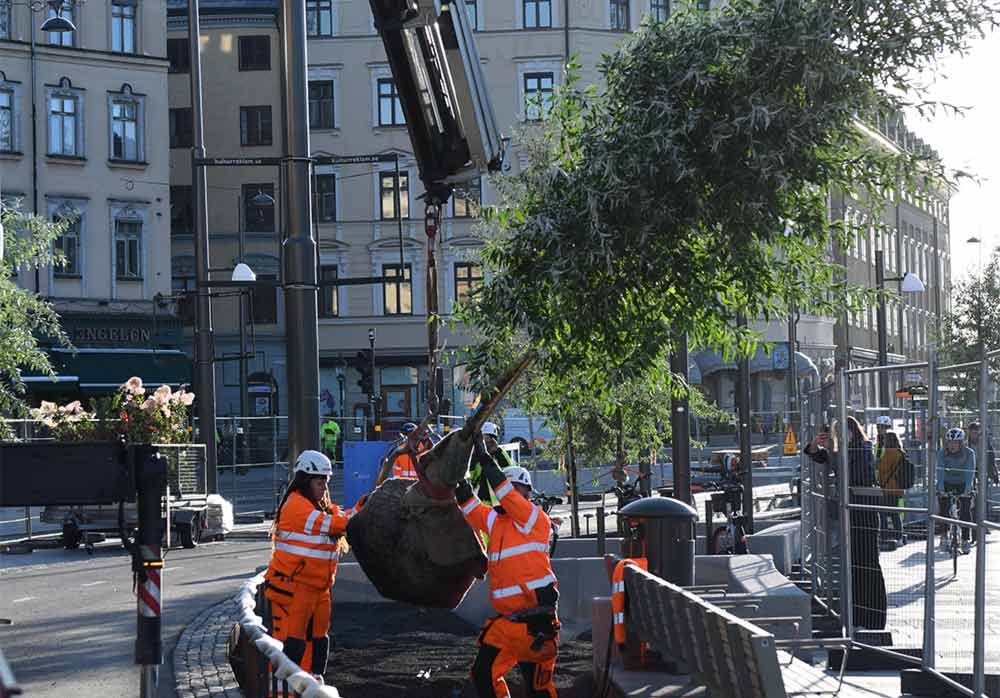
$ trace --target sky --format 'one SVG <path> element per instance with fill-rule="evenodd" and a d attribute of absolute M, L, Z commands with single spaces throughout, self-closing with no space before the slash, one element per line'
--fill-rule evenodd
<path fill-rule="evenodd" d="M 974 43 L 971 50 L 963 56 L 946 56 L 939 65 L 938 75 L 925 75 L 930 88 L 925 98 L 968 108 L 964 115 L 947 114 L 940 110 L 935 116 L 922 120 L 917 114 L 908 114 L 907 127 L 940 153 L 947 167 L 971 172 L 980 178 L 980 182 L 964 180 L 950 203 L 952 271 L 953 281 L 978 272 L 980 260 L 980 246 L 983 259 L 987 258 L 991 250 L 1000 244 L 997 210 L 1000 205 L 1000 91 L 997 87 L 1000 68 L 1000 34 L 994 33 Z M 982 246 L 966 242 L 972 236 L 982 240 Z"/>

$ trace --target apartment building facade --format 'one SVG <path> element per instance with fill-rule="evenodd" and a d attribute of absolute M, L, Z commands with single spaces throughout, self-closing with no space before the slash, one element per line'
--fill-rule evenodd
<path fill-rule="evenodd" d="M 49 348 L 61 379 L 29 377 L 28 390 L 35 401 L 39 395 L 84 396 L 111 392 L 133 372 L 152 382 L 187 383 L 191 379 L 189 362 L 179 349 L 184 342 L 176 318 L 165 304 L 155 302 L 157 295 L 170 293 L 169 235 L 169 165 L 164 134 L 166 130 L 167 65 L 162 27 L 165 21 L 165 1 L 106 0 L 85 3 L 65 2 L 60 11 L 76 30 L 59 33 L 40 31 L 41 23 L 56 13 L 49 7 L 34 12 L 28 3 L 0 0 L 0 184 L 5 203 L 51 219 L 68 219 L 73 222 L 56 243 L 68 262 L 65 266 L 20 273 L 18 283 L 52 300 L 78 353 Z"/>

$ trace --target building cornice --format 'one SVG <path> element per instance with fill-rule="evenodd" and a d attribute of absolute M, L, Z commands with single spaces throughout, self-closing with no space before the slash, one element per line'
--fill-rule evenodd
<path fill-rule="evenodd" d="M 63 62 L 69 61 L 98 66 L 120 65 L 131 68 L 142 67 L 166 70 L 169 62 L 166 57 L 121 53 L 102 50 L 73 47 L 61 47 L 36 44 L 36 60 L 57 59 Z M 0 40 L 0 55 L 22 56 L 26 60 L 30 58 L 30 42 L 15 40 Z"/>

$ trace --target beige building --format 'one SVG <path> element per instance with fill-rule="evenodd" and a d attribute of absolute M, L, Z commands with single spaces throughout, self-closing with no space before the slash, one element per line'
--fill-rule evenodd
<path fill-rule="evenodd" d="M 277 157 L 283 153 L 283 111 L 281 71 L 281 41 L 278 27 L 279 3 L 271 0 L 206 0 L 200 3 L 205 142 L 208 157 Z M 256 272 L 258 279 L 277 279 L 280 273 L 280 248 L 277 223 L 283 203 L 278 166 L 262 167 L 221 167 L 208 169 L 208 228 L 210 236 L 212 279 L 228 279 L 239 258 L 241 236 L 244 244 L 244 260 Z M 187 13 L 186 1 L 168 0 L 167 51 L 169 58 L 169 134 L 172 278 L 174 293 L 195 290 L 195 277 L 191 150 L 193 136 Z M 248 332 L 248 371 L 254 397 L 250 402 L 251 414 L 268 415 L 271 410 L 269 389 L 258 394 L 264 384 L 274 384 L 281 414 L 285 414 L 285 361 L 283 301 L 279 290 L 257 291 L 245 297 L 244 310 Z M 239 292 L 229 291 L 212 298 L 216 351 L 217 412 L 220 416 L 239 415 Z M 193 300 L 180 303 L 180 313 L 187 330 L 190 348 L 195 317 Z"/>
<path fill-rule="evenodd" d="M 62 15 L 73 22 L 77 30 L 58 34 L 38 30 L 51 11 L 32 12 L 27 2 L 0 1 L 0 181 L 5 201 L 47 217 L 74 220 L 69 229 L 56 243 L 69 261 L 65 267 L 20 274 L 19 283 L 52 299 L 80 353 L 75 356 L 53 350 L 64 379 L 56 385 L 44 380 L 33 383 L 35 389 L 95 395 L 129 377 L 125 371 L 133 371 L 152 381 L 187 382 L 191 376 L 187 360 L 177 352 L 182 340 L 175 318 L 152 301 L 156 295 L 170 292 L 169 236 L 169 165 L 164 134 L 167 129 L 167 66 L 164 35 L 165 1 L 105 0 L 63 4 Z"/>

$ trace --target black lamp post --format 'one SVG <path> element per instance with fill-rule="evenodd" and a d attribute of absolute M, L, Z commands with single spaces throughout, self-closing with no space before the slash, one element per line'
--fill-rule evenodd
<path fill-rule="evenodd" d="M 917 275 L 911 272 L 905 272 L 903 276 L 885 278 L 884 273 L 884 251 L 880 249 L 875 251 L 876 285 L 879 295 L 877 314 L 878 348 L 878 359 L 881 366 L 888 365 L 887 349 L 886 308 L 884 291 L 886 281 L 892 281 L 901 282 L 900 289 L 901 293 L 916 293 L 925 291 L 925 285 Z M 891 403 L 889 387 L 889 373 L 885 371 L 879 371 L 879 405 L 883 407 L 889 407 Z"/>
<path fill-rule="evenodd" d="M 371 380 L 371 391 L 369 395 L 373 425 L 373 430 L 376 439 L 380 435 L 381 429 L 378 412 L 378 404 L 375 391 L 375 358 L 374 349 L 376 336 L 376 332 L 375 328 L 368 328 L 368 337 L 370 348 L 371 372 L 370 370 Z"/>

